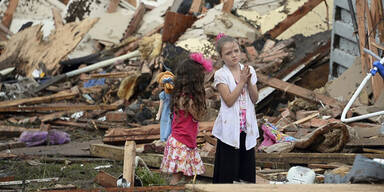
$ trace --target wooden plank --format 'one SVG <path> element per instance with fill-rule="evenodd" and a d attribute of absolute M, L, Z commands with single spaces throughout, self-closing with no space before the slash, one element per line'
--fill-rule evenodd
<path fill-rule="evenodd" d="M 133 15 L 131 20 L 125 33 L 123 37 L 123 39 L 125 39 L 134 34 L 139 27 L 142 20 L 144 16 L 145 12 L 145 7 L 143 3 L 140 3 L 139 7 L 137 8 L 136 9 L 134 15 Z"/>
<path fill-rule="evenodd" d="M 351 141 L 346 144 L 346 147 L 384 147 L 384 137 L 378 137 L 374 138 L 363 138 L 355 139 Z"/>
<path fill-rule="evenodd" d="M 232 9 L 234 4 L 234 0 L 224 0 L 224 6 L 223 4 L 222 12 L 230 13 Z"/>
<path fill-rule="evenodd" d="M 11 137 L 15 136 L 19 136 L 23 131 L 38 131 L 41 129 L 36 128 L 34 129 L 30 128 L 20 127 L 4 125 L 0 125 L 0 135 L 5 136 Z"/>
<path fill-rule="evenodd" d="M 81 94 L 80 93 L 79 89 L 73 89 L 69 90 L 65 90 L 55 94 L 39 97 L 20 99 L 8 101 L 4 101 L 0 102 L 0 107 L 7 107 L 25 104 L 33 104 L 38 103 L 49 102 L 67 99 L 71 98 L 79 94 Z M 80 89 L 82 94 L 90 93 L 98 91 L 101 91 L 101 87 L 93 87 L 89 88 L 82 88 Z"/>
<path fill-rule="evenodd" d="M 148 125 L 135 128 L 128 129 L 118 128 L 109 129 L 106 133 L 103 139 L 104 144 L 105 143 L 119 143 L 124 142 L 127 140 L 135 141 L 142 140 L 154 140 L 159 139 L 160 135 L 160 125 L 158 124 L 150 124 L 152 125 Z M 211 135 L 211 132 L 213 125 L 214 122 L 200 122 L 199 124 L 199 128 L 200 134 L 199 132 L 198 137 L 204 137 L 205 134 L 207 134 Z M 204 132 L 204 131 L 208 133 L 202 133 Z"/>
<path fill-rule="evenodd" d="M 363 148 L 364 153 L 365 152 L 374 153 L 380 154 L 384 154 L 384 150 L 371 149 L 367 148 Z"/>
<path fill-rule="evenodd" d="M 104 187 L 117 187 L 117 179 L 111 175 L 103 171 L 98 171 L 100 172 L 96 175 L 95 179 L 95 183 L 96 183 Z"/>
<path fill-rule="evenodd" d="M 384 184 L 378 184 L 374 185 L 370 184 L 304 184 L 306 185 L 300 184 L 286 184 L 281 185 L 261 184 L 186 184 L 186 188 L 193 191 L 198 192 L 218 192 L 216 191 L 225 192 L 269 192 L 273 191 L 296 192 L 322 192 L 326 191 L 345 192 L 358 192 L 365 191 L 376 192 L 380 192 L 384 191 Z"/>
<path fill-rule="evenodd" d="M 283 131 L 286 127 L 293 125 L 297 125 L 305 122 L 319 115 L 319 112 L 315 112 L 317 113 L 314 113 L 310 115 L 308 115 L 308 116 L 298 120 L 294 122 L 289 124 L 282 127 Z"/>
<path fill-rule="evenodd" d="M 308 168 L 315 169 L 315 168 L 330 169 L 334 169 L 339 167 L 341 166 L 336 165 L 320 164 L 308 164 Z"/>
<path fill-rule="evenodd" d="M 15 185 L 19 185 L 33 183 L 47 182 L 58 181 L 59 179 L 58 177 L 54 177 L 54 178 L 35 179 L 27 180 L 12 181 L 6 182 L 0 182 L 0 186 L 6 186 Z"/>
<path fill-rule="evenodd" d="M 0 107 L 0 112 L 46 112 L 51 111 L 49 112 L 56 111 L 61 111 L 70 112 L 83 111 L 98 110 L 102 110 L 105 112 L 104 110 L 114 110 L 119 109 L 120 105 L 91 105 L 86 105 L 82 104 L 78 105 L 74 104 L 59 104 L 55 105 L 49 105 L 29 106 L 18 106 L 4 107 Z M 47 117 L 49 116 L 46 117 L 42 119 L 49 118 L 45 120 L 48 120 L 54 116 Z M 60 98 L 60 100 L 65 98 Z"/>
<path fill-rule="evenodd" d="M 52 13 L 56 29 L 57 30 L 59 28 L 63 27 L 63 23 L 62 18 L 60 12 L 57 8 L 52 8 Z"/>
<path fill-rule="evenodd" d="M 368 72 L 369 67 L 368 69 L 369 61 L 368 54 L 364 52 L 364 48 L 368 48 L 368 45 L 364 44 L 366 43 L 366 39 L 365 18 L 365 0 L 356 0 L 356 13 L 358 28 L 358 32 L 360 45 L 360 55 L 362 67 L 362 72 L 364 73 Z"/>
<path fill-rule="evenodd" d="M 130 187 L 134 187 L 134 179 L 135 165 L 136 149 L 136 145 L 134 141 L 127 141 L 125 142 L 124 153 L 123 174 L 123 178 L 124 178 L 130 183 Z"/>
<path fill-rule="evenodd" d="M 369 34 L 368 38 L 368 42 L 369 48 L 372 52 L 379 56 L 378 51 L 372 44 L 372 42 L 375 42 L 376 30 L 378 29 L 374 28 L 378 23 L 379 21 L 375 18 L 376 14 L 377 1 L 373 0 L 371 2 L 370 12 L 369 10 L 368 3 L 369 2 L 365 1 L 365 9 L 369 11 L 366 12 L 367 22 L 368 34 Z M 372 87 L 374 99 L 376 101 L 382 92 L 384 85 L 382 77 L 378 75 L 376 75 L 372 77 Z M 374 56 L 369 55 L 369 67 L 373 69 L 373 62 L 377 59 L 372 57 Z"/>
<path fill-rule="evenodd" d="M 90 74 L 83 77 L 82 76 L 82 80 L 87 80 L 101 78 L 123 78 L 127 77 L 136 73 L 137 72 L 128 71 L 130 72 L 116 72 L 106 73 Z"/>
<path fill-rule="evenodd" d="M 122 147 L 110 145 L 102 144 L 91 144 L 90 147 L 90 154 L 93 156 L 100 157 L 117 160 L 123 160 L 124 158 L 124 148 Z"/>
<path fill-rule="evenodd" d="M 266 162 L 279 162 L 283 163 L 283 162 L 291 164 L 311 164 L 339 162 L 347 164 L 352 164 L 354 160 L 357 153 L 286 153 L 276 154 L 256 153 L 255 156 L 256 160 L 256 164 L 260 164 Z M 360 154 L 370 158 L 384 158 L 384 154 Z"/>
<path fill-rule="evenodd" d="M 337 108 L 341 108 L 344 104 L 340 102 L 333 98 L 329 97 L 325 95 L 318 94 L 312 91 L 296 85 L 280 80 L 276 78 L 269 77 L 263 74 L 257 72 L 257 76 L 260 82 L 272 87 L 280 90 L 312 101 L 316 102 L 320 102 L 320 101 L 324 104 Z"/>
<path fill-rule="evenodd" d="M 266 34 L 269 34 L 272 39 L 274 39 L 284 32 L 286 30 L 303 17 L 309 12 L 323 1 L 325 0 L 308 0 L 303 6 L 299 8 L 293 13 L 287 16 L 287 18 L 278 24 L 272 29 L 267 32 Z"/>
<path fill-rule="evenodd" d="M 8 6 L 7 10 L 5 12 L 2 20 L 2 24 L 8 28 L 10 27 L 13 17 L 14 12 L 15 12 L 18 5 L 19 0 L 10 0 Z"/>

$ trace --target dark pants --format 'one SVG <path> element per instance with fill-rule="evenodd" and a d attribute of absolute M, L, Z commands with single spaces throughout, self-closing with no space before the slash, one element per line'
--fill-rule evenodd
<path fill-rule="evenodd" d="M 246 135 L 243 131 L 240 135 L 240 149 L 235 149 L 237 148 L 231 146 L 224 143 L 218 139 L 217 142 L 217 146 L 216 150 L 214 168 L 213 183 L 233 183 L 233 181 L 237 181 L 241 180 L 249 182 L 254 183 L 256 182 L 255 161 L 255 153 L 254 148 L 247 151 L 245 148 L 245 141 Z"/>

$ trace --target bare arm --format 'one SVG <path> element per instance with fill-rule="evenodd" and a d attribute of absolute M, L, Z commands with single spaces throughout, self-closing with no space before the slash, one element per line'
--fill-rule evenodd
<path fill-rule="evenodd" d="M 241 81 L 231 93 L 228 85 L 222 83 L 217 85 L 218 90 L 220 95 L 222 98 L 224 102 L 228 107 L 232 107 L 232 106 L 236 101 L 237 99 L 240 95 L 243 88 L 245 84 L 244 81 L 242 84 Z"/>
<path fill-rule="evenodd" d="M 256 80 L 256 73 L 253 69 L 251 72 L 251 75 L 248 80 L 247 87 L 252 103 L 256 103 L 258 100 L 258 91 L 256 83 L 253 86 L 252 81 L 252 75 Z"/>
<path fill-rule="evenodd" d="M 254 85 L 252 85 L 249 81 L 248 86 L 248 90 L 252 103 L 256 103 L 258 100 L 258 90 L 256 84 Z"/>
<path fill-rule="evenodd" d="M 250 70 L 248 66 L 245 66 L 242 71 L 241 69 L 240 76 L 240 80 L 239 82 L 233 91 L 231 92 L 227 84 L 219 84 L 218 83 L 217 88 L 224 102 L 228 107 L 232 107 L 232 106 L 236 101 L 240 95 L 244 87 L 249 80 L 251 75 Z"/>

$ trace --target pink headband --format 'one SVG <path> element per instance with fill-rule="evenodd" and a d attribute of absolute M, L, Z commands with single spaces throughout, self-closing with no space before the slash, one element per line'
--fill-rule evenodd
<path fill-rule="evenodd" d="M 220 40 L 221 38 L 227 36 L 223 33 L 219 33 L 216 37 L 216 42 Z"/>
<path fill-rule="evenodd" d="M 204 68 L 206 71 L 211 72 L 213 67 L 212 66 L 212 61 L 204 58 L 203 54 L 201 53 L 192 53 L 188 56 L 190 56 L 190 59 L 196 62 L 201 64 Z"/>

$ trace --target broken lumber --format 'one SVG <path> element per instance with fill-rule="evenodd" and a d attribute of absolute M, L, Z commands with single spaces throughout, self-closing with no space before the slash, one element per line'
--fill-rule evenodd
<path fill-rule="evenodd" d="M 78 23 L 73 22 L 65 24 L 64 26 L 59 28 L 49 35 L 48 42 L 44 41 L 43 38 L 42 25 L 40 24 L 25 29 L 12 36 L 4 50 L 0 56 L 0 66 L 7 65 L 7 63 L 15 63 L 16 71 L 20 74 L 28 77 L 32 77 L 32 72 L 36 69 L 51 75 L 55 74 L 60 67 L 59 62 L 61 60 L 75 48 L 89 30 L 98 20 L 98 18 L 88 18 Z"/>
<path fill-rule="evenodd" d="M 46 96 L 29 98 L 13 100 L 9 101 L 4 101 L 0 102 L 0 108 L 13 106 L 25 104 L 32 104 L 48 102 L 69 99 L 81 93 L 83 94 L 101 91 L 101 87 L 94 86 L 96 87 L 87 88 L 83 88 L 77 89 L 77 87 L 70 90 L 65 90 L 58 93 Z"/>
<path fill-rule="evenodd" d="M 325 0 L 308 0 L 304 5 L 299 8 L 293 13 L 287 16 L 287 18 L 278 24 L 272 29 L 265 33 L 269 35 L 270 35 L 271 38 L 274 39 L 276 38 L 290 27 L 299 20 L 303 17 L 314 8 L 322 2 Z"/>
<path fill-rule="evenodd" d="M 52 13 L 56 29 L 63 27 L 63 23 L 62 18 L 60 12 L 57 8 L 52 8 Z"/>
<path fill-rule="evenodd" d="M 95 183 L 96 183 L 104 187 L 117 187 L 117 179 L 111 175 L 103 171 L 98 171 L 100 172 L 96 175 L 95 179 Z"/>
<path fill-rule="evenodd" d="M 2 20 L 2 24 L 6 27 L 9 28 L 11 24 L 13 17 L 13 15 L 16 10 L 19 0 L 10 0 L 8 6 L 7 10 L 5 12 Z"/>
<path fill-rule="evenodd" d="M 33 183 L 48 182 L 54 181 L 58 181 L 59 179 L 58 177 L 54 177 L 54 178 L 35 179 L 27 180 L 11 181 L 7 182 L 0 182 L 0 186 L 3 186 L 18 185 Z"/>
<path fill-rule="evenodd" d="M 105 143 L 116 143 L 125 142 L 126 140 L 137 141 L 144 140 L 146 141 L 159 139 L 160 135 L 160 124 L 152 124 L 150 125 L 142 126 L 140 127 L 127 129 L 121 128 L 117 128 L 109 129 L 106 133 L 103 139 L 104 144 Z M 198 137 L 204 137 L 205 134 L 211 134 L 212 127 L 214 122 L 200 122 L 199 125 L 199 132 Z"/>
<path fill-rule="evenodd" d="M 134 183 L 135 167 L 136 148 L 136 145 L 134 141 L 127 141 L 125 142 L 124 153 L 123 172 L 123 178 L 127 180 L 128 183 L 129 181 L 130 187 L 134 187 Z"/>
<path fill-rule="evenodd" d="M 125 39 L 134 34 L 139 27 L 140 27 L 140 23 L 142 20 L 144 16 L 145 12 L 145 7 L 143 3 L 140 3 L 139 7 L 137 7 L 127 28 L 123 37 L 123 39 Z"/>
<path fill-rule="evenodd" d="M 230 13 L 234 4 L 234 0 L 223 0 L 224 2 L 224 4 L 222 10 L 223 12 Z"/>
<path fill-rule="evenodd" d="M 15 136 L 19 136 L 23 131 L 38 131 L 41 130 L 36 128 L 34 129 L 30 128 L 20 127 L 5 125 L 0 125 L 0 135 L 5 136 L 11 137 Z"/>
<path fill-rule="evenodd" d="M 115 104 L 107 105 L 87 105 L 79 104 L 81 105 L 71 104 L 58 104 L 56 105 L 49 105 L 29 106 L 20 106 L 0 107 L 0 112 L 45 112 L 60 111 L 73 112 L 80 111 L 101 110 L 114 110 L 118 109 L 121 105 L 113 105 Z M 51 118 L 55 118 L 52 116 L 48 116 L 42 119 L 47 119 L 48 120 Z M 47 99 L 49 100 L 44 100 L 44 102 L 48 102 L 52 100 Z M 65 99 L 60 97 L 60 100 Z"/>
<path fill-rule="evenodd" d="M 358 32 L 360 47 L 360 59 L 361 57 L 362 71 L 364 75 L 369 69 L 369 59 L 368 54 L 364 52 L 364 48 L 368 48 L 366 45 L 366 37 L 365 18 L 365 11 L 366 13 L 365 6 L 365 0 L 356 0 L 356 14 L 358 26 Z"/>
<path fill-rule="evenodd" d="M 338 162 L 348 164 L 353 164 L 355 157 L 358 153 L 286 153 L 276 154 L 272 153 L 268 154 L 264 153 L 255 153 L 256 163 L 257 166 L 274 162 L 278 162 L 292 164 L 322 164 L 327 163 Z M 384 154 L 360 154 L 369 158 L 384 158 Z"/>
<path fill-rule="evenodd" d="M 257 76 L 261 83 L 265 84 L 272 87 L 291 94 L 316 102 L 321 102 L 332 107 L 341 109 L 344 105 L 340 102 L 333 98 L 329 97 L 325 95 L 318 94 L 312 91 L 296 85 L 277 79 L 278 78 L 269 77 L 263 74 L 259 73 L 258 72 Z"/>

